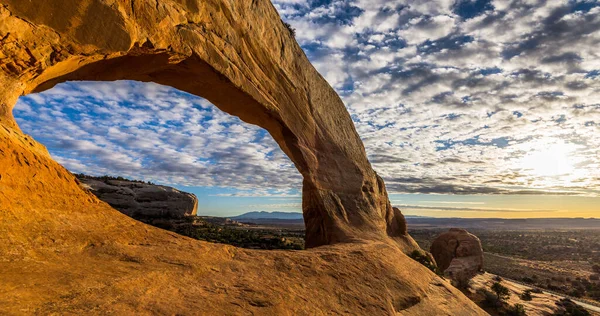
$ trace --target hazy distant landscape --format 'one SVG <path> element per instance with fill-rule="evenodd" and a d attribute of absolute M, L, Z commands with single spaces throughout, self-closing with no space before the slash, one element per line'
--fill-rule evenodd
<path fill-rule="evenodd" d="M 582 230 L 600 230 L 600 219 L 596 218 L 522 218 L 514 219 L 492 218 L 449 218 L 408 215 L 405 216 L 410 229 L 423 228 L 446 228 L 459 227 L 467 229 L 522 230 L 552 230 L 557 229 Z M 280 223 L 304 225 L 302 213 L 294 212 L 271 212 L 261 211 L 259 212 L 249 212 L 237 216 L 227 217 L 233 220 L 244 222 L 265 223 L 279 224 Z"/>
<path fill-rule="evenodd" d="M 480 238 L 485 252 L 485 270 L 494 274 L 575 297 L 600 300 L 600 219 L 568 218 L 502 219 L 489 219 L 439 218 L 412 216 L 406 216 L 410 235 L 427 251 L 435 237 L 453 227 L 465 228 Z M 249 212 L 229 219 L 214 217 L 200 217 L 201 219 L 221 227 L 224 235 L 234 235 L 231 231 L 245 232 L 236 234 L 238 240 L 231 241 L 224 237 L 218 240 L 196 235 L 201 239 L 233 244 L 244 247 L 256 247 L 256 243 L 251 243 L 252 237 L 247 237 L 246 245 L 238 239 L 245 235 L 268 237 L 275 236 L 294 242 L 297 246 L 302 246 L 304 222 L 301 213 L 271 212 Z M 275 249 L 276 245 L 266 246 L 266 242 L 262 249 Z"/>

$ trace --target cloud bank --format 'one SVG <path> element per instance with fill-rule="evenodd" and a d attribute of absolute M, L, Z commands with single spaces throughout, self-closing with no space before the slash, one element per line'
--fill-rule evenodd
<path fill-rule="evenodd" d="M 315 66 L 342 97 L 353 119 L 375 169 L 385 179 L 389 191 L 395 193 L 479 194 L 546 194 L 599 195 L 600 183 L 600 96 L 600 5 L 595 1 L 492 1 L 480 0 L 400 1 L 366 0 L 275 0 L 274 4 L 284 19 L 296 29 L 297 39 Z M 46 145 L 57 160 L 73 171 L 97 174 L 115 174 L 173 184 L 196 186 L 221 186 L 239 189 L 240 194 L 297 194 L 301 184 L 300 175 L 266 132 L 221 112 L 206 101 L 166 87 L 131 82 L 95 83 L 66 83 L 44 93 L 21 98 L 15 113 L 21 127 Z"/>

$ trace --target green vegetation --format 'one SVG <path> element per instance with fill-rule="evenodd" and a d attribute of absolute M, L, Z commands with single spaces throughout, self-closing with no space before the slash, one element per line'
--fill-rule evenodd
<path fill-rule="evenodd" d="M 292 25 L 282 20 L 282 21 L 283 24 L 294 38 L 296 35 L 296 30 L 291 26 Z"/>
<path fill-rule="evenodd" d="M 282 249 L 299 250 L 304 249 L 303 231 L 299 231 L 267 228 L 261 229 L 237 223 L 227 219 L 221 218 L 212 218 L 213 222 L 209 222 L 205 219 L 193 216 L 181 218 L 158 217 L 144 216 L 137 214 L 131 217 L 147 224 L 167 230 L 189 237 L 210 242 L 227 244 L 243 248 L 272 250 L 273 249 Z"/>
<path fill-rule="evenodd" d="M 304 248 L 302 244 L 290 240 L 285 233 L 278 233 L 271 231 L 237 228 L 233 228 L 206 223 L 201 226 L 186 225 L 177 227 L 174 231 L 180 234 L 200 240 L 218 243 L 229 244 L 238 247 L 254 249 L 287 249 L 300 250 Z"/>
<path fill-rule="evenodd" d="M 526 316 L 527 314 L 525 309 L 523 305 L 521 304 L 514 304 L 516 305 L 507 308 L 505 312 L 505 315 L 512 316 Z"/>
<path fill-rule="evenodd" d="M 496 294 L 497 298 L 497 300 L 501 302 L 507 299 L 510 295 L 509 289 L 504 286 L 499 282 L 495 282 L 491 287 L 492 291 Z"/>
<path fill-rule="evenodd" d="M 600 251 L 600 230 L 575 229 L 571 230 L 516 230 L 512 231 L 485 229 L 473 229 L 469 231 L 480 238 L 484 251 L 490 253 L 500 254 L 517 258 L 550 262 L 561 261 L 563 260 L 589 262 L 596 273 L 600 273 Z M 411 236 L 417 240 L 423 249 L 429 249 L 431 243 L 441 232 L 446 232 L 448 228 L 422 229 L 413 229 L 409 227 Z"/>
<path fill-rule="evenodd" d="M 591 315 L 586 309 L 577 304 L 576 304 L 569 299 L 562 299 L 561 301 L 556 304 L 561 308 L 559 310 L 554 313 L 554 315 L 559 316 L 587 316 Z"/>
<path fill-rule="evenodd" d="M 492 290 L 483 289 L 479 292 L 483 294 L 483 300 L 482 302 L 483 306 L 490 307 L 500 311 L 505 304 L 505 301 L 510 295 L 509 289 L 504 286 L 499 282 L 495 282 L 490 288 Z"/>
<path fill-rule="evenodd" d="M 511 231 L 487 229 L 474 229 L 470 231 L 481 239 L 484 252 L 485 271 L 511 279 L 518 280 L 537 287 L 576 297 L 600 300 L 600 263 L 600 234 L 600 230 L 573 229 L 569 230 L 517 230 Z M 441 233 L 448 230 L 444 228 L 433 228 L 431 229 L 412 229 L 408 231 L 423 249 L 429 249 L 432 240 Z M 561 273 L 556 273 L 558 267 Z"/>
<path fill-rule="evenodd" d="M 490 307 L 496 309 L 502 306 L 502 302 L 498 300 L 496 295 L 494 293 L 490 291 L 485 289 L 481 289 L 480 292 L 481 292 L 483 296 L 483 300 L 482 302 L 483 306 Z"/>
<path fill-rule="evenodd" d="M 120 176 L 116 177 L 108 176 L 109 175 L 99 176 L 93 176 L 82 174 L 73 174 L 76 178 L 81 179 L 89 179 L 101 181 L 106 183 L 106 182 L 110 180 L 125 181 L 133 182 L 138 183 L 142 183 L 151 185 L 155 185 L 155 184 L 149 181 L 148 182 L 140 180 L 133 180 L 125 178 Z"/>
<path fill-rule="evenodd" d="M 529 290 L 525 290 L 520 296 L 521 300 L 526 301 L 531 301 L 533 298 L 532 294 L 532 290 L 528 289 Z"/>
<path fill-rule="evenodd" d="M 435 273 L 439 275 L 443 275 L 435 263 L 427 253 L 422 252 L 418 250 L 415 250 L 409 254 L 409 257 L 416 261 L 420 263 Z"/>
<path fill-rule="evenodd" d="M 560 260 L 564 260 L 596 262 L 600 262 L 600 231 L 596 230 L 574 230 L 570 231 L 477 231 L 473 232 L 481 239 L 483 247 L 486 252 L 502 254 L 524 259 L 544 261 L 552 262 Z"/>

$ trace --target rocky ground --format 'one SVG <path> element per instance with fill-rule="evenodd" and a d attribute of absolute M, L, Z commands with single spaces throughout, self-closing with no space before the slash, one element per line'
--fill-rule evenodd
<path fill-rule="evenodd" d="M 484 251 L 484 269 L 488 272 L 575 297 L 600 300 L 600 267 L 593 268 L 600 248 L 595 248 L 600 239 L 600 230 L 584 230 L 575 228 L 571 230 L 552 231 L 542 230 L 498 231 L 494 229 L 484 230 L 472 230 L 481 240 Z M 424 249 L 428 249 L 435 236 L 447 230 L 443 228 L 413 229 L 409 232 Z"/>
<path fill-rule="evenodd" d="M 488 273 L 484 273 L 478 275 L 471 280 L 470 289 L 465 291 L 468 297 L 481 306 L 492 315 L 502 315 L 502 309 L 498 309 L 486 307 L 481 291 L 486 290 L 490 291 L 492 285 L 499 280 L 510 292 L 505 304 L 506 307 L 513 306 L 517 304 L 522 304 L 528 316 L 542 316 L 551 315 L 562 312 L 558 304 L 564 297 L 544 292 L 532 293 L 532 300 L 525 300 L 521 298 L 523 292 L 534 289 L 528 286 L 513 282 L 502 278 L 498 279 L 498 276 Z M 600 315 L 597 311 L 587 310 L 593 315 Z"/>
<path fill-rule="evenodd" d="M 237 315 L 252 314 L 304 315 L 340 313 L 369 314 L 396 313 L 414 315 L 451 315 L 459 311 L 464 314 L 483 315 L 482 311 L 451 285 L 408 257 L 395 242 L 381 242 L 362 240 L 299 251 L 246 249 L 196 240 L 137 221 L 119 212 L 81 188 L 74 176 L 52 160 L 43 146 L 17 131 L 0 126 L 0 207 L 0 234 L 3 240 L 0 249 L 0 315 L 58 314 L 66 315 L 117 314 L 124 315 L 181 314 Z"/>

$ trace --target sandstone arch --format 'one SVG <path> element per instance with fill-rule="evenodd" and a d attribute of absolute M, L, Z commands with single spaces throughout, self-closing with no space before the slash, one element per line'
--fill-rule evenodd
<path fill-rule="evenodd" d="M 270 313 L 297 311 L 309 314 L 312 309 L 372 312 L 410 311 L 433 314 L 451 311 L 479 312 L 476 307 L 440 279 L 402 254 L 417 246 L 407 233 L 402 214 L 390 206 L 384 184 L 371 168 L 363 146 L 339 97 L 308 61 L 268 0 L 229 1 L 225 0 L 0 0 L 0 235 L 3 241 L 0 245 L 0 292 L 10 294 L 7 299 L 8 312 L 23 310 L 23 303 L 34 311 L 62 311 L 64 307 L 76 312 L 110 309 L 122 312 L 139 312 L 141 302 L 152 296 L 154 312 L 169 313 L 190 308 L 176 293 L 211 296 L 209 305 L 215 313 L 267 308 Z M 268 130 L 303 175 L 303 206 L 309 247 L 338 244 L 305 252 L 257 252 L 195 242 L 130 221 L 80 189 L 73 177 L 50 157 L 44 147 L 20 131 L 11 114 L 18 96 L 47 89 L 65 80 L 115 80 L 120 79 L 158 82 L 204 97 L 223 110 Z M 130 305 L 113 307 L 110 298 L 116 296 Z M 168 292 L 166 301 L 151 295 L 157 289 Z M 224 298 L 218 284 L 230 285 Z M 61 295 L 59 288 L 75 292 L 70 296 Z M 135 264 L 141 264 L 147 274 L 142 274 Z M 139 287 L 147 290 L 141 294 L 134 291 Z"/>
<path fill-rule="evenodd" d="M 267 129 L 303 175 L 303 208 L 307 229 L 307 243 L 309 247 L 361 239 L 380 239 L 387 235 L 407 239 L 406 234 L 396 229 L 398 218 L 391 208 L 383 182 L 372 169 L 366 157 L 363 145 L 343 104 L 335 92 L 313 68 L 268 1 L 238 1 L 227 3 L 208 1 L 66 1 L 62 0 L 42 1 L 3 0 L 4 29 L 2 78 L 9 88 L 0 94 L 4 124 L 15 126 L 10 113 L 17 97 L 22 94 L 41 91 L 68 80 L 112 80 L 127 79 L 160 83 L 206 98 L 224 111 Z"/>

